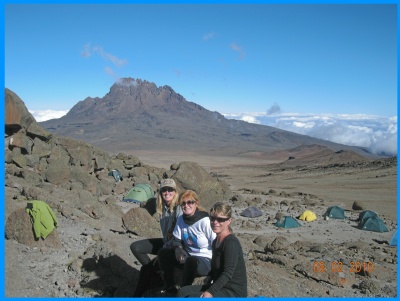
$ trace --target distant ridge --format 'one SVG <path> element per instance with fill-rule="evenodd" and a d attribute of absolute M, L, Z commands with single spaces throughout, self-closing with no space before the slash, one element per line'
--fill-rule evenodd
<path fill-rule="evenodd" d="M 123 78 L 112 85 L 109 92 L 103 97 L 89 97 L 77 103 L 65 116 L 39 123 L 46 129 L 59 135 L 63 135 L 82 140 L 111 152 L 159 149 L 170 150 L 188 150 L 200 153 L 210 152 L 216 154 L 242 155 L 248 152 L 260 152 L 267 153 L 275 151 L 292 149 L 304 145 L 319 145 L 327 147 L 334 151 L 345 150 L 350 150 L 367 157 L 374 157 L 364 149 L 343 145 L 294 133 L 268 126 L 253 124 L 237 120 L 227 119 L 218 112 L 212 112 L 195 103 L 186 101 L 184 97 L 176 92 L 169 86 L 158 87 L 153 83 L 141 79 Z"/>

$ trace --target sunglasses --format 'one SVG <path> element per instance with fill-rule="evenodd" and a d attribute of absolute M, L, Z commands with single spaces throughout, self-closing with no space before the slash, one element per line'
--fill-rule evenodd
<path fill-rule="evenodd" d="M 225 222 L 231 218 L 226 217 L 228 218 L 218 217 L 210 216 L 210 220 L 211 222 L 218 221 L 216 222 L 221 223 Z"/>
<path fill-rule="evenodd" d="M 171 187 L 163 187 L 165 188 L 161 188 L 161 193 L 168 192 L 166 191 L 171 192 L 175 191 L 175 189 Z"/>
<path fill-rule="evenodd" d="M 192 200 L 189 200 L 185 202 L 184 200 L 181 204 L 181 207 L 185 206 L 186 204 L 191 206 L 196 202 Z"/>

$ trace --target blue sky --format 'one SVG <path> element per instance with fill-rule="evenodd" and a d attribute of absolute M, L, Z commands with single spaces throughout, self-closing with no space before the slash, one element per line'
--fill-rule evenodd
<path fill-rule="evenodd" d="M 250 121 L 246 116 L 267 115 L 276 108 L 280 109 L 274 113 L 293 115 L 367 115 L 380 116 L 385 120 L 383 127 L 395 119 L 397 153 L 397 6 L 393 4 L 326 4 L 318 3 L 310 5 L 300 4 L 143 4 L 9 4 L 5 6 L 5 86 L 18 94 L 35 117 L 60 116 L 86 97 L 103 97 L 120 77 L 134 77 L 153 82 L 158 86 L 168 85 L 188 100 L 201 105 L 207 109 Z M 252 122 L 264 123 L 259 117 Z M 393 125 L 389 128 L 393 136 Z"/>
<path fill-rule="evenodd" d="M 330 5 L 322 4 L 308 5 L 300 4 L 282 5 L 262 4 L 258 5 L 154 4 L 147 5 L 131 4 L 113 5 L 101 4 L 42 4 L 7 4 L 5 8 L 5 86 L 17 93 L 31 110 L 65 110 L 87 97 L 103 97 L 117 78 L 124 77 L 140 78 L 153 82 L 158 86 L 169 85 L 188 100 L 195 102 L 212 111 L 237 113 L 245 111 L 264 111 L 277 102 L 284 112 L 321 113 L 397 115 L 397 13 L 395 5 Z"/>

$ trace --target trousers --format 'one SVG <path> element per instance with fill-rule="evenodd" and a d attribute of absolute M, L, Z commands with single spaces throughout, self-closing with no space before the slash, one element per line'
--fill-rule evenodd
<path fill-rule="evenodd" d="M 196 276 L 207 276 L 211 269 L 211 259 L 206 257 L 198 256 L 190 256 L 186 259 L 185 263 L 182 264 L 176 260 L 174 248 L 161 248 L 158 253 L 158 257 L 160 269 L 162 272 L 165 284 L 167 288 L 171 287 L 175 285 L 184 286 L 192 284 Z M 175 284 L 174 275 L 174 269 L 176 268 L 180 269 L 182 272 L 181 278 L 179 282 Z"/>

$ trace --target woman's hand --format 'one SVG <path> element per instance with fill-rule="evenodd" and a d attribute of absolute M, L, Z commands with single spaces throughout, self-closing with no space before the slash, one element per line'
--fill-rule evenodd
<path fill-rule="evenodd" d="M 186 255 L 181 247 L 177 247 L 176 246 L 175 251 L 176 260 L 182 264 L 186 261 Z"/>
<path fill-rule="evenodd" d="M 206 291 L 204 292 L 200 295 L 200 298 L 211 298 L 214 296 L 211 294 L 207 291 Z"/>

